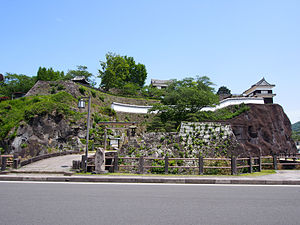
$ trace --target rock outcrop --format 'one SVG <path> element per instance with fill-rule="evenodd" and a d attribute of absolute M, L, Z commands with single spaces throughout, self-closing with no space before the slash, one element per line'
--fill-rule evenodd
<path fill-rule="evenodd" d="M 274 104 L 267 104 L 263 105 L 250 105 L 250 110 L 228 121 L 227 121 L 231 126 L 236 138 L 240 144 L 240 147 L 249 154 L 256 155 L 260 153 L 263 155 L 267 155 L 287 153 L 296 153 L 297 151 L 294 141 L 291 138 L 292 132 L 291 125 L 290 121 L 280 105 Z"/>
<path fill-rule="evenodd" d="M 29 124 L 22 122 L 16 132 L 16 136 L 11 144 L 11 153 L 16 154 L 22 157 L 33 157 L 39 155 L 50 153 L 52 151 L 56 151 L 68 149 L 73 150 L 79 150 L 85 146 L 81 143 L 80 138 L 85 138 L 85 127 L 82 128 L 78 125 L 70 125 L 69 121 L 66 120 L 62 114 L 56 115 L 48 114 L 42 117 L 36 116 Z"/>

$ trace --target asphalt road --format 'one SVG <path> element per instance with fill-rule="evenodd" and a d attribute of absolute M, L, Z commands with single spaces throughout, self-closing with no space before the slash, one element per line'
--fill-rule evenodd
<path fill-rule="evenodd" d="M 29 225 L 42 224 L 50 225 L 65 224 L 79 225 L 91 224 L 95 225 L 100 224 L 108 225 L 113 224 L 133 225 L 138 224 L 179 224 L 183 225 L 190 224 L 268 224 L 300 224 L 300 186 L 245 186 L 223 185 L 174 185 L 110 184 L 88 183 L 28 183 L 0 182 L 0 225 L 23 224 Z"/>

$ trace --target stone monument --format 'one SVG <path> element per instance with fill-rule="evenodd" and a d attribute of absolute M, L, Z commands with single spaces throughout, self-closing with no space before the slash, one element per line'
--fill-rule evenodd
<path fill-rule="evenodd" d="M 100 173 L 104 173 L 106 172 L 105 169 L 105 156 L 104 149 L 102 148 L 97 148 L 95 156 L 95 173 L 100 174 Z"/>

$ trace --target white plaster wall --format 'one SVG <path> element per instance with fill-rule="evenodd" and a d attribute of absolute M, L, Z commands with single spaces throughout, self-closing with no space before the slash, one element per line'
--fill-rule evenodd
<path fill-rule="evenodd" d="M 238 105 L 243 103 L 246 104 L 264 104 L 264 102 L 263 98 L 260 98 L 240 97 L 238 98 L 231 98 L 220 101 L 220 104 L 215 107 L 205 107 L 200 110 L 203 111 L 213 111 L 232 105 Z M 148 110 L 152 108 L 152 106 L 148 106 L 134 105 L 113 102 L 111 106 L 111 108 L 115 110 L 117 112 L 136 113 L 145 114 L 149 113 Z M 154 111 L 150 113 L 158 113 L 156 112 L 158 111 Z"/>
<path fill-rule="evenodd" d="M 153 106 L 145 106 L 135 105 L 125 104 L 121 103 L 113 102 L 111 106 L 111 108 L 118 112 L 134 113 L 147 114 L 149 109 L 153 108 L 151 107 Z"/>
<path fill-rule="evenodd" d="M 215 107 L 205 107 L 200 110 L 203 111 L 214 111 L 218 109 L 219 109 L 232 105 L 238 105 L 243 103 L 246 104 L 264 104 L 264 102 L 263 98 L 252 98 L 241 97 L 237 98 L 231 98 L 225 99 L 219 102 L 221 103 Z"/>

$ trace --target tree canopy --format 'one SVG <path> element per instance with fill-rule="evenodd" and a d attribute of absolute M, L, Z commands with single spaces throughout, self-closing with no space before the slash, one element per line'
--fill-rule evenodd
<path fill-rule="evenodd" d="M 225 86 L 222 86 L 218 89 L 217 94 L 218 95 L 231 95 L 231 90 L 229 89 Z"/>
<path fill-rule="evenodd" d="M 96 83 L 93 78 L 93 74 L 87 71 L 88 68 L 85 66 L 79 65 L 76 70 L 69 70 L 63 79 L 64 80 L 70 80 L 76 77 L 77 76 L 83 77 L 89 82 L 91 86 L 95 86 L 96 84 Z"/>
<path fill-rule="evenodd" d="M 101 82 L 100 86 L 106 90 L 113 88 L 123 89 L 126 84 L 131 83 L 137 87 L 143 87 L 144 84 L 147 77 L 147 73 L 145 65 L 138 63 L 136 63 L 133 57 L 123 56 L 118 55 L 113 53 L 107 53 L 106 56 L 106 61 L 100 61 L 101 69 L 99 69 L 99 77 L 101 78 Z"/>
<path fill-rule="evenodd" d="M 62 71 L 54 71 L 53 68 L 50 68 L 48 69 L 44 67 L 39 67 L 37 74 L 37 80 L 48 81 L 53 81 L 60 80 L 64 78 L 64 72 Z"/>
<path fill-rule="evenodd" d="M 170 84 L 166 90 L 165 95 L 162 99 L 162 103 L 154 106 L 152 110 L 158 110 L 160 119 L 164 123 L 172 121 L 176 122 L 173 124 L 179 125 L 181 121 L 187 120 L 190 115 L 197 112 L 202 108 L 206 106 L 210 106 L 218 103 L 218 97 L 214 94 L 212 86 L 213 84 L 207 76 L 201 76 L 203 77 L 191 78 L 186 78 L 180 81 L 174 80 Z"/>
<path fill-rule="evenodd" d="M 292 125 L 292 130 L 296 132 L 299 132 L 300 134 L 300 121 L 297 122 L 293 124 Z"/>
<path fill-rule="evenodd" d="M 1 81 L 0 82 L 0 96 L 5 96 L 10 97 L 13 93 L 17 92 L 21 92 L 25 93 L 29 91 L 35 83 L 36 79 L 36 77 L 30 77 L 23 74 L 18 74 L 6 73 L 5 79 Z"/>

